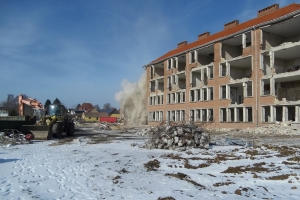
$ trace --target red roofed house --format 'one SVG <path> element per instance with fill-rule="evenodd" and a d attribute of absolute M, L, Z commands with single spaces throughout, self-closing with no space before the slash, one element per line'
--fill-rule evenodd
<path fill-rule="evenodd" d="M 180 121 L 191 121 L 205 123 L 208 128 L 236 128 L 240 129 L 259 126 L 278 121 L 289 121 L 300 122 L 300 16 L 300 4 L 293 4 L 279 9 L 278 3 L 258 11 L 257 17 L 248 21 L 241 23 L 237 20 L 224 24 L 224 30 L 214 34 L 207 32 L 199 35 L 197 40 L 189 44 L 185 41 L 178 44 L 177 48 L 166 53 L 146 66 L 147 74 L 147 101 L 148 121 L 150 125 L 156 125 L 163 120 L 179 122 Z"/>
<path fill-rule="evenodd" d="M 90 103 L 83 103 L 79 108 L 78 110 L 82 110 L 83 111 L 88 112 L 94 109 L 94 106 Z"/>

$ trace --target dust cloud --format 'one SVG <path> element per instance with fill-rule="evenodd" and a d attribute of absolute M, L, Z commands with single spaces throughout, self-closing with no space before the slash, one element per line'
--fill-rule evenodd
<path fill-rule="evenodd" d="M 146 90 L 147 92 L 146 83 L 146 70 L 142 75 L 137 83 L 132 83 L 125 79 L 122 81 L 121 86 L 122 87 L 121 91 L 120 91 L 115 94 L 115 98 L 119 103 L 120 101 L 122 116 L 126 117 L 127 121 L 133 125 L 139 125 L 146 124 L 147 117 L 146 108 Z"/>

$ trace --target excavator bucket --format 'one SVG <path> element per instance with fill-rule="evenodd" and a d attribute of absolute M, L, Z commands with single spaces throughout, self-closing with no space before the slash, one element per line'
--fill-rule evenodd
<path fill-rule="evenodd" d="M 21 132 L 24 134 L 33 134 L 34 136 L 33 140 L 50 140 L 52 138 L 52 134 L 53 135 L 51 130 L 49 130 L 49 127 L 45 125 L 23 125 L 21 128 Z"/>

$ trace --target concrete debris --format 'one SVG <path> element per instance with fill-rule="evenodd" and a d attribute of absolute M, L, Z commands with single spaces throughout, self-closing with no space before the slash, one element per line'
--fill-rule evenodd
<path fill-rule="evenodd" d="M 5 129 L 0 131 L 0 145 L 3 146 L 8 146 L 21 144 L 25 144 L 32 143 L 31 139 L 33 139 L 32 135 L 31 134 L 25 135 L 17 130 L 13 129 Z"/>
<path fill-rule="evenodd" d="M 99 130 L 113 130 L 110 128 L 110 124 L 109 124 L 105 122 L 103 123 L 99 123 L 97 127 L 94 129 Z"/>
<path fill-rule="evenodd" d="M 251 142 L 246 142 L 242 140 L 239 139 L 227 138 L 226 137 L 225 142 L 227 145 L 236 145 L 240 146 L 249 147 L 253 146 Z"/>
<path fill-rule="evenodd" d="M 276 122 L 275 124 L 271 124 L 264 126 L 253 128 L 249 128 L 241 130 L 224 129 L 220 130 L 223 132 L 227 132 L 233 134 L 237 134 L 235 133 L 242 134 L 252 134 L 257 135 L 255 134 L 264 135 L 300 135 L 300 124 L 289 121 L 285 122 Z"/>
<path fill-rule="evenodd" d="M 97 130 L 118 130 L 122 129 L 123 125 L 123 123 L 113 123 L 101 122 L 94 128 Z"/>
<path fill-rule="evenodd" d="M 197 126 L 193 124 L 180 124 L 169 126 L 171 125 L 165 125 L 156 127 L 149 129 L 144 129 L 136 134 L 143 135 L 151 135 L 151 137 L 146 144 L 146 148 L 151 149 L 167 149 L 180 151 L 184 151 L 190 148 L 203 148 L 208 149 L 210 141 L 210 135 L 204 132 Z"/>

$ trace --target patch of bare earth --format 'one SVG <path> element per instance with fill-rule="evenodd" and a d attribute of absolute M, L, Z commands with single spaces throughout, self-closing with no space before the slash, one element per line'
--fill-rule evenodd
<path fill-rule="evenodd" d="M 244 187 L 240 187 L 239 189 L 236 189 L 234 193 L 237 195 L 243 196 L 250 197 L 250 193 L 247 191 L 251 190 L 249 191 L 255 191 L 251 188 L 247 187 L 248 188 Z M 245 193 L 244 194 L 244 195 L 241 194 Z"/>
<path fill-rule="evenodd" d="M 53 143 L 49 144 L 49 146 L 55 146 L 68 144 L 73 142 L 74 138 L 64 138 L 60 139 L 56 141 Z"/>
<path fill-rule="evenodd" d="M 267 164 L 263 162 L 261 163 L 256 163 L 252 165 L 254 166 L 247 165 L 249 166 L 243 166 L 229 167 L 224 171 L 220 173 L 227 173 L 240 174 L 246 172 L 258 173 L 261 172 L 269 172 L 270 170 L 271 169 L 267 168 L 261 166 Z"/>
<path fill-rule="evenodd" d="M 158 200 L 177 200 L 174 198 L 169 196 L 167 197 L 159 197 Z"/>
<path fill-rule="evenodd" d="M 220 182 L 213 184 L 213 186 L 218 187 L 223 186 L 227 186 L 231 184 L 235 184 L 236 183 L 229 181 L 225 181 L 227 182 Z"/>
<path fill-rule="evenodd" d="M 88 140 L 87 144 L 96 144 L 107 143 L 111 143 L 112 141 L 112 139 L 108 137 L 98 136 L 93 136 L 89 137 L 89 142 Z"/>
<path fill-rule="evenodd" d="M 180 161 L 184 161 L 184 168 L 191 169 L 195 169 L 208 167 L 212 164 L 215 163 L 219 164 L 222 161 L 234 160 L 238 160 L 241 158 L 231 154 L 218 154 L 213 158 L 202 158 L 198 157 L 184 158 L 176 154 L 170 153 L 172 154 L 163 155 L 162 157 L 166 158 L 173 159 Z M 206 162 L 202 163 L 201 163 L 195 166 L 190 164 L 189 161 L 190 160 L 201 160 Z"/>
<path fill-rule="evenodd" d="M 279 175 L 266 178 L 266 180 L 284 180 L 288 179 L 291 174 L 281 174 L 283 175 Z"/>
<path fill-rule="evenodd" d="M 144 164 L 144 166 L 147 170 L 148 171 L 157 171 L 157 170 L 160 166 L 160 162 L 156 159 L 153 160 L 148 162 Z"/>
<path fill-rule="evenodd" d="M 204 189 L 206 188 L 205 186 L 198 183 L 194 181 L 187 175 L 183 173 L 178 172 L 177 174 L 172 173 L 168 173 L 164 174 L 167 176 L 178 178 L 176 179 L 184 180 L 200 188 L 200 189 Z"/>

